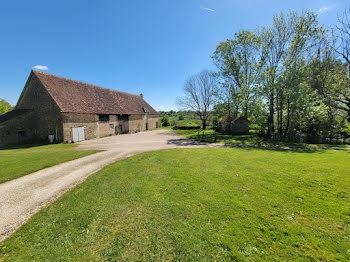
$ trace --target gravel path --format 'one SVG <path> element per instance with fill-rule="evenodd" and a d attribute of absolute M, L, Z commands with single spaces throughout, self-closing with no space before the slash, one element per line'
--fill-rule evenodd
<path fill-rule="evenodd" d="M 164 149 L 194 147 L 207 147 L 208 145 L 204 143 L 194 142 L 169 131 L 160 130 L 135 134 L 115 136 L 85 141 L 79 143 L 78 150 L 91 150 L 96 149 L 105 151 L 54 166 L 2 184 L 0 184 L 0 242 L 10 235 L 30 218 L 34 214 L 39 210 L 55 200 L 65 193 L 84 181 L 87 177 L 101 169 L 107 165 L 121 159 L 143 152 Z"/>

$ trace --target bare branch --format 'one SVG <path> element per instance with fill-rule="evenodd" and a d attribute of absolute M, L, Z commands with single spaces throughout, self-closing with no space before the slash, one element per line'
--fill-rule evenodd
<path fill-rule="evenodd" d="M 216 84 L 216 80 L 212 73 L 206 70 L 194 75 L 187 79 L 184 85 L 184 97 L 178 98 L 177 102 L 178 106 L 187 109 L 194 111 L 198 114 L 202 122 L 203 129 L 205 129 L 207 124 L 209 113 L 212 107 L 214 95 L 214 91 Z"/>

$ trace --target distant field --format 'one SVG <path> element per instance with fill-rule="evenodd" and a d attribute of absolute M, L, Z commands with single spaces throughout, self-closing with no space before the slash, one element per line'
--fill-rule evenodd
<path fill-rule="evenodd" d="M 7 240 L 0 244 L 0 261 L 159 261 L 319 261 L 350 261 L 350 212 L 349 208 L 350 190 L 350 152 L 322 151 L 282 151 L 254 149 L 218 148 L 204 149 L 179 149 L 145 153 L 114 163 L 88 178 L 85 182 L 66 194 L 47 208 L 39 212 Z"/>
<path fill-rule="evenodd" d="M 169 119 L 170 124 L 172 125 L 176 124 L 178 126 L 201 126 L 201 122 L 198 116 L 187 115 L 183 115 L 183 119 L 181 120 L 180 121 L 179 116 L 170 116 Z"/>
<path fill-rule="evenodd" d="M 53 145 L 37 146 L 28 148 L 4 149 L 0 150 L 0 183 L 1 183 L 20 177 L 54 165 L 86 156 L 97 152 L 99 151 L 80 151 L 76 150 L 77 145 L 71 144 L 57 144 Z"/>

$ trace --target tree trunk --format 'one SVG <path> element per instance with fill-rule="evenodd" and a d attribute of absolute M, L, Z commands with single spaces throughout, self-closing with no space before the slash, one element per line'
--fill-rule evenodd
<path fill-rule="evenodd" d="M 329 134 L 331 141 L 332 141 L 334 137 L 334 131 L 333 133 L 334 129 L 333 130 L 334 122 L 334 116 L 332 111 L 331 110 L 330 108 L 328 111 L 329 126 L 330 130 L 329 129 L 330 133 L 330 136 Z"/>
<path fill-rule="evenodd" d="M 280 139 L 281 137 L 279 132 L 280 130 L 280 120 L 279 122 L 280 116 L 280 102 L 279 104 L 280 99 L 279 92 L 277 92 L 276 99 L 276 103 L 277 119 L 277 139 Z"/>
<path fill-rule="evenodd" d="M 279 113 L 279 117 L 278 122 L 279 120 L 279 126 L 278 124 L 279 128 L 278 132 L 279 134 L 279 139 L 282 139 L 283 135 L 283 93 L 281 93 L 280 98 L 279 104 L 280 102 L 279 108 L 280 112 Z"/>
<path fill-rule="evenodd" d="M 246 99 L 244 113 L 246 118 L 248 118 L 248 103 Z"/>
<path fill-rule="evenodd" d="M 205 130 L 207 125 L 206 123 L 206 119 L 204 117 L 202 120 L 202 124 L 203 130 Z"/>
<path fill-rule="evenodd" d="M 290 100 L 288 97 L 287 104 L 287 119 L 285 132 L 285 136 L 288 136 L 289 131 L 290 117 Z"/>
<path fill-rule="evenodd" d="M 268 126 L 267 137 L 269 138 L 273 138 L 274 132 L 274 98 L 270 98 L 269 101 L 269 111 L 268 122 Z"/>

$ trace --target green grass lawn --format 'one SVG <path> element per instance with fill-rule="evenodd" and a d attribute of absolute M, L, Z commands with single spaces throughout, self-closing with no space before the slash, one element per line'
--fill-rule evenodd
<path fill-rule="evenodd" d="M 250 145 L 273 146 L 282 146 L 305 147 L 312 147 L 319 148 L 326 147 L 349 148 L 350 146 L 348 145 L 321 144 L 315 144 L 295 143 L 279 141 L 267 140 L 252 134 L 248 135 L 232 135 L 222 134 L 217 132 L 215 136 L 215 130 L 210 129 L 204 130 L 200 130 L 198 136 L 198 130 L 171 130 L 171 131 L 184 136 L 191 139 L 204 142 L 213 143 L 223 143 L 237 145 Z"/>
<path fill-rule="evenodd" d="M 26 175 L 42 169 L 56 165 L 60 163 L 83 157 L 97 152 L 99 151 L 80 151 L 76 150 L 77 145 L 71 144 L 55 144 L 53 145 L 37 146 L 25 148 L 5 149 L 0 150 L 0 183 L 1 183 Z"/>
<path fill-rule="evenodd" d="M 39 212 L 7 240 L 0 244 L 0 261 L 102 261 L 161 261 L 226 261 L 230 260 L 267 261 L 280 260 L 287 261 L 337 260 L 350 261 L 350 152 L 340 151 L 285 151 L 254 149 L 222 148 L 201 149 L 178 149 L 145 153 L 114 163 L 88 178 L 85 182 L 66 194 L 47 208 Z"/>

